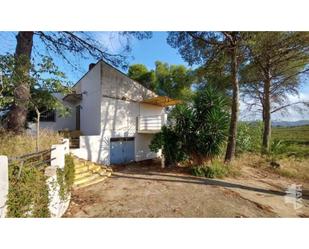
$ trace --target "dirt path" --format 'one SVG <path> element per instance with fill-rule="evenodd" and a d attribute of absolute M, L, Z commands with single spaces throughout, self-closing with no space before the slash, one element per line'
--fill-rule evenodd
<path fill-rule="evenodd" d="M 243 167 L 242 169 L 243 175 L 237 179 L 230 178 L 224 179 L 230 183 L 241 184 L 248 186 L 253 186 L 261 190 L 256 191 L 249 191 L 245 188 L 237 188 L 233 190 L 241 195 L 242 197 L 254 202 L 256 202 L 270 207 L 272 211 L 276 213 L 279 217 L 309 217 L 309 184 L 302 181 L 289 179 L 281 176 L 249 167 Z M 293 186 L 301 186 L 302 191 L 302 195 L 300 199 L 295 204 L 296 198 L 289 198 L 286 192 L 290 187 L 290 191 L 293 191 Z"/>
<path fill-rule="evenodd" d="M 101 183 L 82 189 L 74 191 L 70 207 L 65 216 L 68 217 L 290 217 L 309 216 L 309 210 L 308 199 L 303 201 L 304 206 L 300 210 L 295 210 L 291 204 L 284 203 L 284 189 L 274 183 L 265 183 L 257 179 L 250 180 L 245 178 L 218 180 L 214 180 L 190 176 L 186 173 L 179 170 L 172 171 L 159 169 L 158 165 L 150 164 L 141 164 L 128 166 L 116 169 L 112 177 Z"/>

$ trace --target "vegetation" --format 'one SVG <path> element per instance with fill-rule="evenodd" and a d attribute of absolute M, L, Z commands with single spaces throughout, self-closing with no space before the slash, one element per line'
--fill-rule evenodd
<path fill-rule="evenodd" d="M 230 89 L 232 90 L 230 123 L 229 132 L 225 157 L 225 162 L 228 163 L 233 159 L 236 147 L 237 127 L 239 112 L 239 78 L 238 80 L 239 69 L 244 58 L 242 46 L 243 36 L 241 32 L 170 32 L 167 41 L 172 47 L 177 48 L 184 59 L 191 65 L 195 64 L 201 66 L 206 67 L 210 64 L 216 63 L 215 59 L 216 57 L 223 58 L 228 58 L 226 66 L 221 69 L 228 70 L 229 74 Z"/>
<path fill-rule="evenodd" d="M 75 167 L 73 157 L 72 155 L 66 155 L 65 158 L 65 164 L 64 169 L 57 169 L 57 181 L 60 187 L 59 192 L 60 197 L 62 200 L 66 200 L 67 199 L 74 182 L 75 172 Z"/>
<path fill-rule="evenodd" d="M 155 91 L 159 95 L 167 96 L 173 98 L 185 100 L 189 100 L 192 96 L 192 92 L 191 87 L 194 82 L 195 78 L 193 71 L 189 69 L 182 65 L 169 65 L 168 63 L 164 63 L 160 61 L 156 61 L 155 64 L 156 66 L 154 70 L 148 70 L 147 67 L 141 64 L 134 64 L 130 66 L 128 72 L 128 76 L 137 81 L 149 89 Z"/>
<path fill-rule="evenodd" d="M 244 34 L 247 37 L 245 45 L 250 59 L 248 64 L 245 65 L 242 70 L 242 80 L 244 84 L 244 94 L 249 96 L 251 101 L 250 107 L 255 106 L 261 108 L 264 127 L 263 131 L 262 152 L 265 153 L 269 152 L 271 140 L 271 115 L 277 112 L 282 112 L 288 107 L 295 105 L 309 107 L 309 102 L 304 100 L 290 103 L 288 99 L 288 94 L 293 95 L 297 95 L 301 77 L 309 73 L 309 69 L 307 66 L 309 62 L 309 42 L 308 44 L 309 34 L 306 32 L 249 32 Z"/>
<path fill-rule="evenodd" d="M 39 167 L 33 167 L 31 162 L 26 162 L 20 170 L 20 163 L 14 162 L 9 165 L 9 190 L 7 206 L 8 204 L 8 217 L 50 217 L 48 206 L 49 203 L 48 190 L 46 183 L 46 178 L 44 174 L 44 170 L 47 165 L 44 164 Z M 0 154 L 9 156 L 10 157 L 15 157 L 34 152 L 36 147 L 36 137 L 33 135 L 24 133 L 18 135 L 1 131 L 0 134 Z M 41 149 L 43 150 L 50 149 L 52 144 L 60 143 L 60 136 L 56 133 L 46 130 L 41 133 Z"/>
<path fill-rule="evenodd" d="M 25 133 L 17 135 L 13 133 L 7 132 L 3 130 L 0 130 L 0 155 L 6 155 L 9 157 L 13 157 L 20 156 L 26 154 L 35 152 L 36 148 L 36 136 L 29 133 Z M 46 130 L 41 131 L 40 140 L 41 150 L 50 149 L 52 144 L 56 144 L 60 142 L 61 138 L 58 133 Z"/>
<path fill-rule="evenodd" d="M 231 165 L 233 170 L 237 169 L 241 174 L 243 167 L 251 167 L 259 170 L 265 172 L 263 173 L 275 174 L 294 179 L 295 180 L 309 181 L 309 157 L 305 158 L 289 157 L 285 156 L 277 157 L 274 162 L 271 157 L 267 156 L 262 156 L 256 153 L 244 153 L 236 157 L 234 161 Z"/>
<path fill-rule="evenodd" d="M 7 217 L 18 217 L 22 218 L 31 217 L 49 217 L 50 215 L 48 206 L 49 204 L 49 195 L 48 188 L 46 182 L 46 178 L 44 174 L 44 165 L 39 168 L 28 165 L 24 165 L 21 172 L 19 177 L 20 165 L 17 163 L 9 165 L 9 191 L 8 195 L 7 206 L 8 210 Z"/>
<path fill-rule="evenodd" d="M 289 157 L 293 156 L 297 158 L 309 158 L 309 125 L 305 125 L 307 126 L 289 127 L 274 127 L 272 131 L 273 141 L 281 141 L 282 146 L 284 146 L 284 148 L 281 153 L 282 154 Z"/>
<path fill-rule="evenodd" d="M 49 194 L 48 187 L 46 183 L 47 179 L 44 172 L 47 164 L 43 164 L 38 167 L 34 167 L 30 160 L 24 163 L 22 169 L 19 162 L 12 163 L 9 167 L 9 191 L 7 203 L 8 209 L 7 217 L 37 217 L 35 218 L 44 217 L 50 217 L 49 206 Z M 68 199 L 71 188 L 74 182 L 74 178 L 75 174 L 73 157 L 70 155 L 66 155 L 65 160 L 65 165 L 64 169 L 57 169 L 57 182 L 60 188 L 59 191 L 60 198 L 64 201 Z"/>
<path fill-rule="evenodd" d="M 221 93 L 210 87 L 198 90 L 194 98 L 192 105 L 186 104 L 177 106 L 170 114 L 171 121 L 171 125 L 164 128 L 162 132 L 155 135 L 150 147 L 153 151 L 157 151 L 163 147 L 163 153 L 169 162 L 186 158 L 193 161 L 193 164 L 200 165 L 210 160 L 215 156 L 220 154 L 222 146 L 226 138 L 227 133 L 228 119 L 227 104 L 225 99 Z"/>
<path fill-rule="evenodd" d="M 8 55 L 4 56 L 0 56 L 0 70 L 4 72 L 3 89 L 4 89 L 0 104 L 0 110 L 5 115 L 1 115 L 0 118 L 7 128 L 16 121 L 13 121 L 9 111 L 15 106 L 14 98 L 16 89 L 14 82 L 17 77 L 28 85 L 30 90 L 28 99 L 27 110 L 28 114 L 27 117 L 27 121 L 36 122 L 36 135 L 37 139 L 36 144 L 36 151 L 40 151 L 40 136 L 39 132 L 40 128 L 40 118 L 47 112 L 51 110 L 57 110 L 57 113 L 61 116 L 69 114 L 69 110 L 58 100 L 54 94 L 56 93 L 65 95 L 70 92 L 69 84 L 66 80 L 65 74 L 61 72 L 50 57 L 42 57 L 41 62 L 36 65 L 29 64 L 29 73 L 26 75 L 18 75 L 15 71 L 15 65 L 19 63 L 13 55 Z"/>
<path fill-rule="evenodd" d="M 261 147 L 262 135 L 262 123 L 239 122 L 237 134 L 238 134 L 236 142 L 236 153 L 238 154 L 248 152 L 259 152 Z"/>
<path fill-rule="evenodd" d="M 199 176 L 209 178 L 221 178 L 226 177 L 229 171 L 229 168 L 223 165 L 217 161 L 215 161 L 210 164 L 210 165 L 204 164 L 206 165 L 196 166 L 191 168 L 191 173 L 196 176 Z"/>
<path fill-rule="evenodd" d="M 160 133 L 155 134 L 155 135 L 149 146 L 150 150 L 157 152 L 158 150 L 162 148 L 162 153 L 163 153 L 165 157 L 165 161 L 166 165 L 172 165 L 185 160 L 186 159 L 186 155 L 182 149 L 182 143 L 180 142 L 176 133 L 174 130 L 167 126 L 163 126 Z"/>

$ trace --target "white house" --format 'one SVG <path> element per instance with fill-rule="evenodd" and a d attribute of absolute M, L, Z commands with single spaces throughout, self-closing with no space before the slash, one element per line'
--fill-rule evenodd
<path fill-rule="evenodd" d="M 75 155 L 81 158 L 106 165 L 113 164 L 125 163 L 133 161 L 139 161 L 158 157 L 160 153 L 154 153 L 150 151 L 149 146 L 154 134 L 160 131 L 161 127 L 166 121 L 165 106 L 174 105 L 179 101 L 166 97 L 158 96 L 153 92 L 144 87 L 104 61 L 101 60 L 95 64 L 90 64 L 89 71 L 74 85 L 74 93 L 62 97 L 58 96 L 71 110 L 71 116 L 64 118 L 60 118 L 56 115 L 50 119 L 53 122 L 41 122 L 41 127 L 56 130 L 80 130 L 81 134 L 79 138 L 79 148 L 72 150 Z"/>

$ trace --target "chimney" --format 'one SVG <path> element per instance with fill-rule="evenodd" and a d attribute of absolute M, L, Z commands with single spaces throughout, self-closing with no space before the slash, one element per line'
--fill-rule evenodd
<path fill-rule="evenodd" d="M 95 63 L 90 63 L 89 66 L 89 71 L 97 64 Z"/>

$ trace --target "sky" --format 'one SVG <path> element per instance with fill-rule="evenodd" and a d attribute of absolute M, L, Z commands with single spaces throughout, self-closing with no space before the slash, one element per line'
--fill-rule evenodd
<path fill-rule="evenodd" d="M 148 69 L 154 69 L 155 65 L 155 61 L 159 60 L 171 64 L 182 64 L 188 66 L 188 65 L 181 57 L 177 50 L 169 46 L 166 40 L 167 36 L 167 32 L 154 32 L 151 39 L 142 40 L 132 39 L 130 43 L 132 50 L 127 56 L 129 64 L 135 64 L 137 63 L 146 65 Z M 64 72 L 72 83 L 75 83 L 79 79 L 87 72 L 89 63 L 97 62 L 92 59 L 83 59 L 71 56 L 73 64 L 77 65 L 77 69 L 74 69 L 60 58 L 58 57 L 54 57 L 54 62 L 58 65 L 60 70 Z M 118 53 L 122 51 L 122 47 L 125 42 L 121 36 L 116 32 L 95 32 L 96 39 L 102 43 L 111 53 Z M 12 32 L 0 32 L 0 54 L 9 53 L 13 53 L 15 49 L 16 43 L 15 37 L 16 33 Z M 281 120 L 294 121 L 302 119 L 309 119 L 309 112 L 304 114 L 300 114 L 291 108 L 288 113 L 284 116 L 276 114 L 272 116 L 274 120 Z M 291 101 L 302 99 L 309 101 L 309 86 L 308 82 L 303 82 L 300 92 L 299 98 L 296 96 L 291 96 L 289 97 Z M 242 101 L 240 105 L 241 113 L 240 117 L 243 119 L 253 119 L 260 118 L 260 116 L 248 116 L 248 112 L 246 112 L 246 107 Z M 35 54 L 44 50 L 46 50 L 38 39 L 34 40 L 35 47 L 32 54 Z"/>

